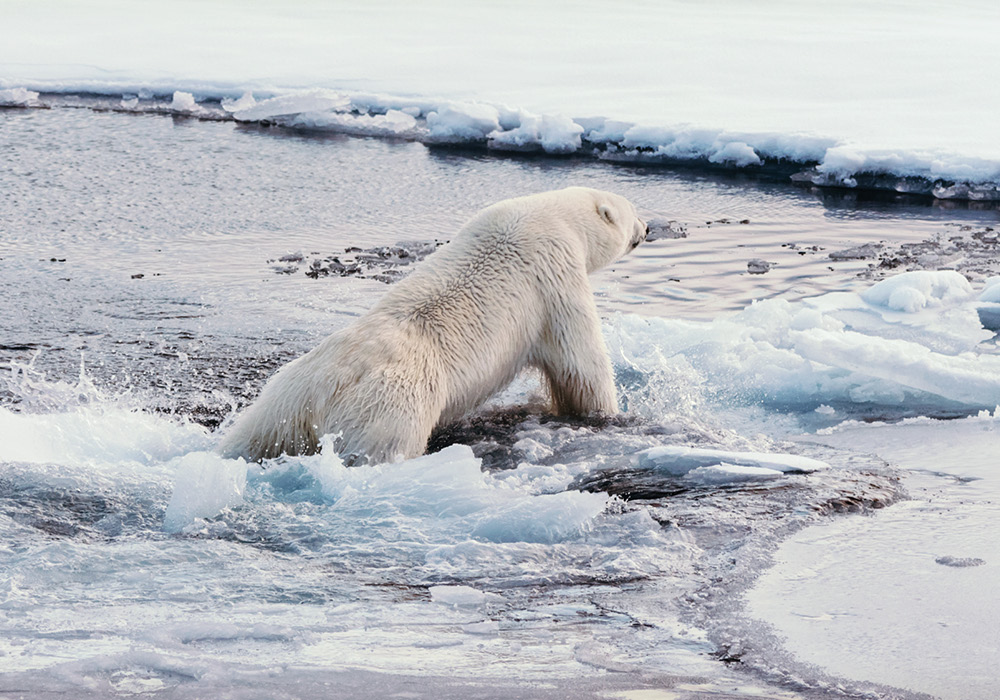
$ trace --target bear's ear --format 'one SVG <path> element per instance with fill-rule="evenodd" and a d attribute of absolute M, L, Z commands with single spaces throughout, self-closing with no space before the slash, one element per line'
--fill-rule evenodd
<path fill-rule="evenodd" d="M 617 223 L 617 218 L 613 209 L 605 203 L 598 206 L 598 212 L 608 223 L 613 225 Z"/>

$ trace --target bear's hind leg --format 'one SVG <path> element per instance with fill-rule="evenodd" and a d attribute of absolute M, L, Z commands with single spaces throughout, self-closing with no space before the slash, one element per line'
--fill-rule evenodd
<path fill-rule="evenodd" d="M 360 405 L 355 404 L 351 413 L 344 416 L 341 454 L 355 455 L 355 459 L 372 463 L 394 462 L 417 457 L 424 453 L 431 433 L 439 420 L 444 407 L 443 393 L 439 391 L 441 378 L 433 375 L 427 367 L 409 367 L 383 371 L 379 377 L 373 377 L 361 393 L 364 398 Z"/>

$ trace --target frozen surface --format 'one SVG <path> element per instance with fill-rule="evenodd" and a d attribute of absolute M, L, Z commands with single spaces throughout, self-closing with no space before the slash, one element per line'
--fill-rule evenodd
<path fill-rule="evenodd" d="M 812 471 L 825 468 L 829 465 L 818 460 L 792 455 L 780 455 L 746 452 L 734 452 L 701 448 L 662 446 L 642 451 L 637 454 L 639 466 L 663 471 L 675 475 L 684 475 L 695 469 L 724 465 L 763 469 L 771 472 Z"/>
<path fill-rule="evenodd" d="M 995 348 L 992 332 L 982 326 L 978 312 L 978 294 L 961 275 L 951 271 L 914 271 L 889 278 L 860 294 L 834 293 L 794 303 L 778 300 L 759 301 L 741 312 L 708 322 L 620 315 L 606 329 L 615 361 L 643 372 L 662 372 L 666 366 L 679 373 L 694 371 L 700 377 L 727 377 L 725 383 L 706 382 L 710 394 L 733 401 L 754 400 L 777 409 L 812 410 L 823 405 L 849 411 L 862 405 L 904 408 L 922 406 L 923 410 L 982 409 L 994 407 L 1000 394 L 1000 357 L 994 352 L 978 352 L 979 347 Z"/>
<path fill-rule="evenodd" d="M 210 452 L 191 452 L 176 461 L 177 480 L 164 515 L 164 529 L 168 532 L 177 532 L 196 520 L 214 517 L 225 509 L 242 505 L 247 480 L 246 465 L 242 460 L 225 460 Z"/>
<path fill-rule="evenodd" d="M 950 302 L 968 299 L 973 290 L 965 276 L 953 271 L 930 272 L 926 271 L 916 271 L 887 279 L 873 286 L 862 295 L 863 300 L 874 306 L 882 306 L 897 311 L 914 313 L 928 307 L 940 307 Z M 984 282 L 984 289 L 978 300 L 983 301 L 988 293 Z"/>
<path fill-rule="evenodd" d="M 766 572 L 749 597 L 749 611 L 773 623 L 798 658 L 838 674 L 924 691 L 949 700 L 993 697 L 998 683 L 995 660 L 1000 656 L 1000 602 L 995 592 L 1000 588 L 1000 536 L 995 525 L 1000 517 L 999 411 L 948 423 L 923 419 L 890 426 L 849 425 L 809 438 L 829 445 L 870 452 L 907 469 L 910 499 L 865 518 L 842 518 L 801 532 L 782 544 L 775 557 L 777 566 Z"/>
<path fill-rule="evenodd" d="M 20 87 L 17 88 L 0 89 L 0 106 L 9 107 L 23 107 L 34 106 L 38 104 L 39 93 Z"/>
<path fill-rule="evenodd" d="M 444 0 L 416 7 L 384 2 L 331 6 L 272 7 L 215 0 L 185 9 L 165 0 L 133 6 L 105 0 L 82 7 L 64 0 L 16 1 L 6 11 L 0 57 L 0 89 L 51 92 L 95 92 L 124 98 L 124 109 L 156 109 L 153 96 L 166 96 L 171 110 L 201 115 L 209 98 L 241 119 L 269 121 L 299 128 L 476 144 L 498 149 L 590 154 L 614 160 L 685 162 L 693 160 L 728 168 L 757 167 L 766 161 L 797 165 L 802 182 L 843 187 L 872 187 L 958 199 L 997 200 L 1000 181 L 1000 149 L 992 127 L 1000 105 L 998 85 L 1000 9 L 988 0 L 943 4 L 930 1 L 876 7 L 857 1 L 799 7 L 779 0 L 750 6 L 734 1 L 708 7 L 679 1 L 628 6 L 603 1 L 582 9 L 569 2 L 464 5 Z M 23 105 L 24 97 L 0 98 Z"/>

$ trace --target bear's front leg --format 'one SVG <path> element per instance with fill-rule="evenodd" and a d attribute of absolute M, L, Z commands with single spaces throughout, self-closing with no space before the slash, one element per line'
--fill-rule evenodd
<path fill-rule="evenodd" d="M 584 276 L 581 284 L 569 288 L 546 301 L 550 304 L 548 317 L 535 358 L 547 379 L 553 403 L 553 410 L 558 415 L 584 416 L 597 410 L 611 415 L 619 411 L 612 367 L 601 331 L 600 321 L 589 284 Z"/>

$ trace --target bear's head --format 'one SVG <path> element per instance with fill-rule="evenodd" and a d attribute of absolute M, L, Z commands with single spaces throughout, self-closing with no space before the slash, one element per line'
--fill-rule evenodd
<path fill-rule="evenodd" d="M 587 249 L 587 272 L 591 273 L 608 265 L 634 249 L 645 240 L 649 230 L 645 222 L 637 216 L 635 209 L 631 202 L 620 195 L 600 190 L 585 188 L 567 188 L 570 193 L 583 199 L 587 214 L 582 230 L 586 237 Z"/>
<path fill-rule="evenodd" d="M 645 222 L 637 216 L 631 202 L 620 195 L 586 187 L 568 187 L 555 194 L 571 199 L 577 231 L 584 237 L 587 249 L 587 275 L 604 267 L 633 250 L 646 239 L 649 229 Z"/>

